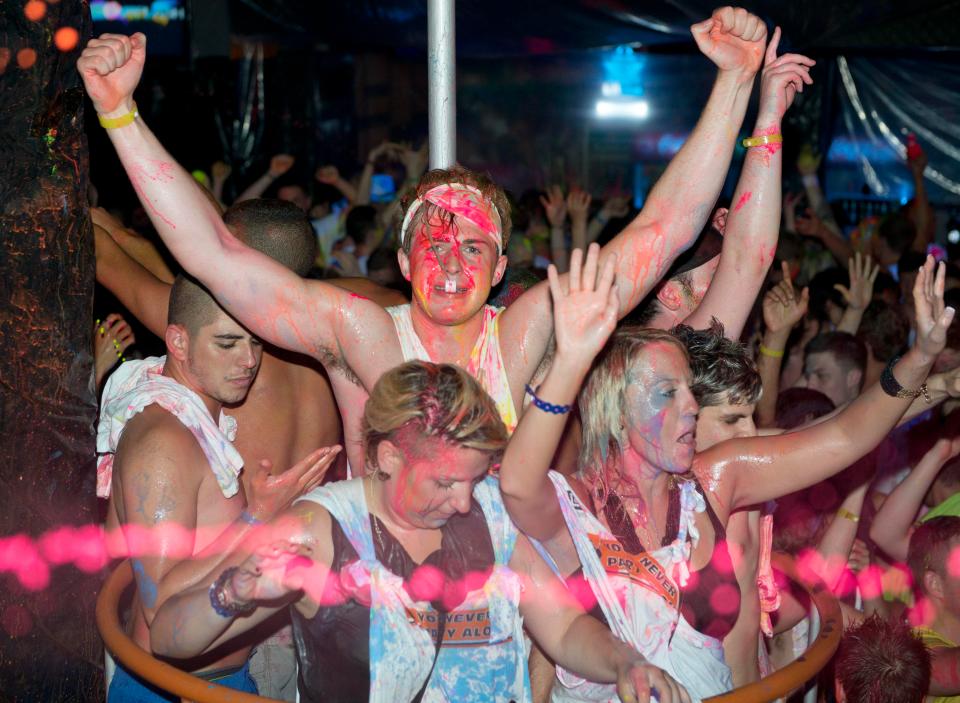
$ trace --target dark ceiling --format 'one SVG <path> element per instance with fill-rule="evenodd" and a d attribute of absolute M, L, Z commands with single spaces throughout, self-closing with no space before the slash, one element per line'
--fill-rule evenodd
<path fill-rule="evenodd" d="M 635 0 L 457 0 L 457 40 L 459 56 L 474 58 L 563 53 L 636 42 L 654 51 L 693 51 L 688 26 L 709 16 L 717 0 L 665 0 L 658 2 Z M 783 27 L 785 45 L 812 53 L 960 50 L 960 0 L 871 0 L 863 3 L 846 0 L 752 0 L 745 5 L 768 22 Z M 229 0 L 234 34 L 266 37 L 286 43 L 327 45 L 336 50 L 391 49 L 422 53 L 426 43 L 426 0 Z"/>

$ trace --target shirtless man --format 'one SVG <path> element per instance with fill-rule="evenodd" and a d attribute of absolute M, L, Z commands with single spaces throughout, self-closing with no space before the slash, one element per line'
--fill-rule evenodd
<path fill-rule="evenodd" d="M 87 91 L 154 225 L 176 258 L 217 296 L 224 307 L 262 338 L 278 346 L 314 356 L 326 366 L 344 418 L 348 456 L 360 467 L 358 387 L 370 389 L 381 373 L 412 353 L 401 354 L 393 318 L 377 305 L 321 281 L 305 281 L 236 240 L 186 172 L 176 164 L 134 112 L 132 93 L 139 81 L 146 55 L 145 37 L 106 35 L 89 43 L 77 64 Z M 414 289 L 414 301 L 404 314 L 409 341 L 419 347 L 417 353 L 434 361 L 456 363 L 473 370 L 496 401 L 507 424 L 514 425 L 526 386 L 543 358 L 553 333 L 547 285 L 534 286 L 501 314 L 484 307 L 491 287 L 501 279 L 507 261 L 503 253 L 509 237 L 509 214 L 502 192 L 493 183 L 462 169 L 428 172 L 403 215 L 413 211 L 401 236 L 400 266 Z M 702 118 L 655 187 L 640 215 L 603 250 L 604 257 L 616 255 L 620 316 L 632 309 L 661 277 L 677 254 L 691 244 L 704 225 L 723 182 L 764 50 L 767 28 L 745 10 L 726 7 L 716 11 L 711 18 L 691 27 L 699 47 L 720 69 Z M 512 351 L 506 358 L 499 353 L 502 347 Z"/>
<path fill-rule="evenodd" d="M 269 463 L 247 466 L 252 475 L 247 493 L 237 477 L 244 463 L 229 441 L 233 428 L 221 411 L 224 404 L 241 402 L 254 380 L 261 358 L 260 342 L 223 311 L 202 287 L 180 276 L 170 294 L 169 322 L 164 337 L 168 353 L 166 358 L 128 362 L 115 372 L 105 388 L 98 437 L 98 488 L 106 487 L 110 494 L 107 524 L 111 554 L 131 556 L 137 589 L 129 625 L 134 641 L 149 652 L 149 623 L 166 598 L 197 583 L 221 563 L 226 553 L 243 545 L 253 526 L 272 517 L 294 498 L 318 484 L 340 449 L 336 447 L 318 449 L 280 476 L 271 476 Z M 242 647 L 186 663 L 187 667 L 223 684 L 243 690 L 255 690 L 244 667 L 250 647 Z M 168 700 L 119 666 L 111 683 L 110 698 L 113 703 Z"/>

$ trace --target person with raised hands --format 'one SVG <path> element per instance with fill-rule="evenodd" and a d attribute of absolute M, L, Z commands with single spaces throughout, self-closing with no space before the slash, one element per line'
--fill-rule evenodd
<path fill-rule="evenodd" d="M 799 54 L 788 53 L 776 56 L 782 31 L 777 26 L 766 50 L 761 77 L 759 110 L 752 136 L 743 141 L 747 154 L 726 220 L 723 243 L 718 266 L 708 289 L 694 311 L 678 321 L 696 329 L 707 329 L 714 318 L 721 322 L 727 336 L 735 340 L 739 338 L 774 259 L 780 227 L 782 167 L 782 120 L 798 93 L 802 93 L 805 85 L 811 85 L 810 69 L 816 62 Z"/>
<path fill-rule="evenodd" d="M 660 703 L 690 703 L 682 687 L 581 609 L 525 537 L 519 535 L 507 517 L 495 479 L 487 474 L 511 440 L 492 400 L 473 378 L 455 366 L 411 361 L 388 372 L 379 380 L 365 406 L 366 476 L 313 490 L 268 528 L 276 538 L 251 557 L 228 559 L 217 577 L 168 601 L 153 622 L 150 641 L 156 653 L 181 659 L 215 647 L 256 624 L 279 606 L 292 604 L 300 664 L 300 699 L 306 702 L 373 701 L 531 701 L 522 626 L 561 665 L 590 680 L 607 683 L 623 701 L 649 701 L 654 690 Z M 598 278 L 599 247 L 593 246 L 582 268 L 582 251 L 574 252 L 569 282 L 562 286 L 554 266 L 548 274 L 560 334 L 589 338 L 599 348 L 615 327 L 618 302 L 613 288 L 615 257 L 608 258 Z M 584 364 L 561 355 L 555 369 L 577 369 Z"/>
<path fill-rule="evenodd" d="M 944 341 L 955 311 L 943 305 L 944 267 L 936 271 L 931 257 L 918 275 L 914 296 L 918 314 L 918 342 L 905 356 L 888 367 L 880 382 L 863 393 L 834 418 L 790 434 L 733 438 L 695 454 L 698 407 L 690 388 L 692 380 L 685 348 L 674 336 L 655 329 L 619 329 L 595 362 L 579 398 L 584 437 L 579 472 L 571 478 L 549 471 L 549 462 L 564 426 L 553 414 L 568 405 L 599 347 L 595 335 L 566 335 L 557 330 L 557 358 L 566 361 L 553 367 L 536 394 L 541 403 L 529 409 L 503 458 L 500 477 L 505 506 L 519 529 L 546 548 L 561 575 L 578 591 L 588 589 L 596 600 L 595 616 L 604 620 L 618 636 L 676 679 L 697 699 L 721 693 L 733 685 L 720 642 L 739 608 L 740 592 L 732 572 L 718 566 L 728 562 L 724 532 L 731 512 L 806 488 L 846 468 L 880 443 L 923 389 L 922 385 Z M 587 698 L 586 690 L 560 673 L 560 682 L 574 685 L 555 690 L 554 699 Z M 610 691 L 598 690 L 589 700 L 610 700 Z"/>
<path fill-rule="evenodd" d="M 401 272 L 412 284 L 414 301 L 387 314 L 379 306 L 318 281 L 305 281 L 236 241 L 191 178 L 170 157 L 139 117 L 132 99 L 146 56 L 146 39 L 141 33 L 130 37 L 109 34 L 90 41 L 76 64 L 98 115 L 158 232 L 179 262 L 213 292 L 233 315 L 264 340 L 281 347 L 313 355 L 326 365 L 344 417 L 347 453 L 355 467 L 363 464 L 358 440 L 360 403 L 344 399 L 356 396 L 356 381 L 366 390 L 402 357 L 460 364 L 478 378 L 495 400 L 508 429 L 514 427 L 525 389 L 547 352 L 553 331 L 548 309 L 548 286 L 534 286 L 504 311 L 485 305 L 491 289 L 503 277 L 511 219 L 503 191 L 487 179 L 462 168 L 429 171 L 404 203 L 399 230 Z M 718 75 L 700 120 L 651 192 L 642 212 L 602 250 L 604 258 L 617 254 L 619 315 L 626 315 L 660 279 L 678 253 L 691 244 L 704 225 L 724 181 L 765 45 L 766 29 L 760 19 L 740 8 L 724 7 L 690 29 L 700 50 L 718 67 Z M 522 349 L 526 353 L 503 356 L 500 349 Z"/>

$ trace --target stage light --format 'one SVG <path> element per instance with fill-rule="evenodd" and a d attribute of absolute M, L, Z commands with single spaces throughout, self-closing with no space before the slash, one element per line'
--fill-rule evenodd
<path fill-rule="evenodd" d="M 646 119 L 649 115 L 649 104 L 644 100 L 633 99 L 619 100 L 611 100 L 601 99 L 596 102 L 595 108 L 597 117 L 603 119 L 620 119 L 641 120 Z"/>

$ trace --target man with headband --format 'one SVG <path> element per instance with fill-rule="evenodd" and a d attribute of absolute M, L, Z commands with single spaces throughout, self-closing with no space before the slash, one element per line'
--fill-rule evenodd
<path fill-rule="evenodd" d="M 402 358 L 392 317 L 372 302 L 319 281 L 305 281 L 236 240 L 190 178 L 171 158 L 140 119 L 132 98 L 146 58 L 145 37 L 108 35 L 90 41 L 77 64 L 86 89 L 150 218 L 175 257 L 216 295 L 224 307 L 262 338 L 278 346 L 315 356 L 326 365 L 344 420 L 348 456 L 359 466 L 359 395 Z M 500 281 L 507 261 L 502 253 L 510 232 L 509 212 L 501 190 L 478 175 L 458 169 L 428 173 L 417 192 L 420 202 L 407 222 L 400 267 L 413 284 L 414 298 L 406 320 L 413 332 L 404 341 L 421 343 L 415 354 L 482 370 L 479 376 L 509 422 L 508 402 L 519 408 L 525 388 L 541 361 L 553 335 L 547 285 L 534 286 L 501 314 L 484 307 L 490 288 Z M 691 28 L 699 48 L 720 70 L 700 121 L 650 194 L 643 212 L 603 250 L 603 257 L 616 256 L 617 286 L 621 317 L 638 304 L 704 226 L 724 180 L 763 52 L 767 31 L 761 20 L 742 9 L 726 7 Z"/>

